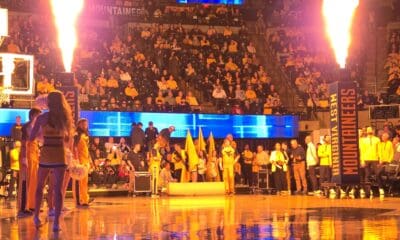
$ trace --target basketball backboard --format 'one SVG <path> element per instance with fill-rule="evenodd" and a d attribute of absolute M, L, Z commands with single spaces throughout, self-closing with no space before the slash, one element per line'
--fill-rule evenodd
<path fill-rule="evenodd" d="M 0 8 L 0 47 L 5 37 L 8 36 L 8 10 L 3 8 Z"/>
<path fill-rule="evenodd" d="M 0 53 L 0 88 L 5 94 L 12 95 L 34 95 L 34 87 L 35 85 L 33 77 L 34 73 L 34 57 L 31 55 L 16 54 L 8 53 Z"/>

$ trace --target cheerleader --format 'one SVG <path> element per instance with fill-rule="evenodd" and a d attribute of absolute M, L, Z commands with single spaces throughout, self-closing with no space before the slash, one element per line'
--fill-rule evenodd
<path fill-rule="evenodd" d="M 43 146 L 40 153 L 37 183 L 34 219 L 34 223 L 36 227 L 40 227 L 42 223 L 39 217 L 40 207 L 42 202 L 44 185 L 51 169 L 54 176 L 54 193 L 55 216 L 53 226 L 53 231 L 59 231 L 59 219 L 63 203 L 63 196 L 62 189 L 65 172 L 67 167 L 66 158 L 66 148 L 72 149 L 73 144 L 72 140 L 73 126 L 72 113 L 70 107 L 62 93 L 58 91 L 55 91 L 48 94 L 48 105 L 49 111 L 40 115 L 37 119 L 31 133 L 29 140 L 32 142 L 36 140 L 41 134 L 43 137 Z"/>
<path fill-rule="evenodd" d="M 199 182 L 205 182 L 206 180 L 206 169 L 207 171 L 206 164 L 206 157 L 204 155 L 204 151 L 200 151 L 202 150 L 198 151 L 198 157 L 199 161 L 197 169 L 198 169 L 198 178 Z"/>
<path fill-rule="evenodd" d="M 207 165 L 207 180 L 211 182 L 215 182 L 220 181 L 219 167 L 219 163 L 221 160 L 221 159 L 217 157 L 217 151 L 215 150 L 213 150 L 211 156 L 208 157 Z"/>
<path fill-rule="evenodd" d="M 89 148 L 88 123 L 87 119 L 80 119 L 77 123 L 77 134 L 74 140 L 74 158 L 78 160 L 78 163 L 89 169 L 91 160 L 90 161 Z M 91 199 L 89 201 L 88 184 L 88 172 L 86 172 L 84 177 L 79 180 L 73 180 L 72 190 L 75 202 L 77 206 L 88 207 Z"/>
<path fill-rule="evenodd" d="M 270 161 L 272 165 L 272 172 L 274 176 L 274 180 L 277 191 L 277 194 L 282 194 L 284 190 L 285 192 L 287 189 L 286 177 L 287 165 L 287 161 L 282 150 L 281 145 L 280 143 L 276 143 L 275 146 L 275 150 L 271 152 L 270 159 Z"/>
<path fill-rule="evenodd" d="M 244 180 L 244 184 L 251 186 L 252 186 L 252 169 L 253 157 L 254 159 L 253 153 L 250 149 L 250 148 L 249 144 L 246 144 L 244 148 L 244 150 L 241 155 L 244 162 L 243 169 Z"/>

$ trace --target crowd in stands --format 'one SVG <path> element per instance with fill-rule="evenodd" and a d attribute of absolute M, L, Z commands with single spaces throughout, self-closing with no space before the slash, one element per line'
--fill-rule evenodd
<path fill-rule="evenodd" d="M 74 83 L 79 88 L 81 109 L 104 110 L 178 112 L 201 111 L 201 104 L 209 102 L 214 103 L 218 112 L 241 114 L 267 114 L 282 112 L 279 96 L 268 75 L 260 64 L 256 56 L 257 51 L 248 34 L 247 29 L 243 26 L 239 29 L 228 26 L 220 27 L 209 26 L 206 30 L 196 26 L 185 28 L 181 24 L 173 25 L 152 24 L 151 26 L 138 25 L 130 28 L 128 35 L 116 31 L 85 29 L 80 35 L 80 45 L 76 53 L 74 65 L 75 78 Z M 37 94 L 46 94 L 62 84 L 55 79 L 55 73 L 63 71 L 59 60 L 59 51 L 50 33 L 45 31 L 52 28 L 44 24 L 39 28 L 34 28 L 39 20 L 32 17 L 18 17 L 9 19 L 12 26 L 10 36 L 4 45 L 8 52 L 35 54 L 35 74 Z M 222 11 L 220 5 L 211 9 Z"/>
<path fill-rule="evenodd" d="M 318 110 L 327 110 L 329 106 L 328 88 L 328 84 L 336 79 L 338 75 L 338 67 L 331 52 L 323 32 L 317 29 L 322 29 L 323 23 L 321 19 L 301 19 L 301 16 L 317 16 L 311 13 L 319 11 L 319 5 L 311 4 L 306 6 L 298 1 L 276 1 L 265 10 L 268 17 L 263 17 L 263 13 L 259 16 L 264 18 L 264 24 L 271 28 L 267 37 L 267 41 L 270 49 L 281 65 L 283 71 L 289 80 L 289 84 L 293 86 L 297 91 L 307 109 L 308 118 L 315 117 L 311 114 Z M 363 75 L 365 70 L 366 54 L 366 43 L 359 40 L 366 38 L 371 35 L 375 25 L 374 14 L 374 10 L 362 5 L 363 11 L 358 13 L 355 19 L 355 26 L 352 31 L 355 36 L 346 66 L 350 78 L 360 84 L 363 80 Z M 364 109 L 369 105 L 375 105 L 393 103 L 393 99 L 384 94 L 373 94 L 367 90 L 362 89 L 358 94 L 358 105 L 360 109 Z M 398 47 L 399 37 L 393 32 L 390 41 L 390 49 L 391 53 L 386 66 L 390 72 L 391 78 L 397 78 L 396 71 L 396 63 L 399 55 L 393 52 L 398 52 Z M 273 21 L 274 17 L 291 19 L 291 16 L 300 16 L 300 19 L 295 19 L 293 22 L 281 20 Z M 399 87 L 395 84 L 391 85 L 392 93 Z M 362 24 L 368 18 L 368 25 Z M 396 80 L 390 83 L 396 83 Z M 303 24 L 300 26 L 295 24 Z"/>
<path fill-rule="evenodd" d="M 385 65 L 385 69 L 388 75 L 388 87 L 389 85 L 388 92 L 389 97 L 395 102 L 400 103 L 399 99 L 400 93 L 400 30 L 393 30 L 390 34 L 388 45 L 388 56 Z"/>
<path fill-rule="evenodd" d="M 86 2 L 86 6 L 84 11 L 88 11 L 88 14 L 96 14 L 90 10 L 93 5 L 114 6 L 138 9 L 137 14 L 136 22 L 160 23 L 169 24 L 176 24 L 183 23 L 191 25 L 208 25 L 223 26 L 228 25 L 240 27 L 244 22 L 244 14 L 242 8 L 239 6 L 227 5 L 221 5 L 215 6 L 207 4 L 177 4 L 176 1 L 172 1 L 161 4 L 156 0 L 128 0 L 124 1 L 118 0 L 90 0 Z M 5 6 L 13 10 L 37 12 L 43 11 L 48 8 L 48 2 L 40 0 L 32 4 L 25 0 L 7 0 Z"/>
<path fill-rule="evenodd" d="M 142 7 L 147 11 L 144 20 L 152 25 L 134 24 L 128 29 L 83 29 L 80 34 L 80 45 L 77 51 L 74 65 L 75 83 L 79 88 L 81 109 L 101 110 L 180 112 L 196 112 L 204 110 L 204 105 L 211 102 L 214 106 L 214 110 L 220 113 L 249 114 L 267 114 L 284 112 L 279 95 L 269 76 L 257 58 L 257 50 L 244 24 L 242 8 L 223 5 L 216 6 L 206 5 L 166 5 L 161 7 L 150 1 L 135 3 L 128 1 L 109 1 L 113 4 L 128 7 Z M 281 64 L 284 72 L 307 108 L 309 117 L 317 110 L 326 110 L 328 106 L 328 85 L 334 77 L 337 66 L 322 33 L 311 27 L 320 28 L 317 22 L 307 18 L 319 5 L 311 4 L 307 5 L 302 1 L 270 1 L 257 14 L 256 32 L 264 33 L 266 27 L 275 27 L 268 36 L 269 48 Z M 58 49 L 54 40 L 54 30 L 49 21 L 41 21 L 40 25 L 35 17 L 11 17 L 10 36 L 3 46 L 8 52 L 35 54 L 35 74 L 38 94 L 44 94 L 62 84 L 54 78 L 56 72 L 62 72 Z M 389 87 L 388 96 L 382 95 L 378 96 L 362 89 L 359 94 L 359 105 L 361 109 L 369 105 L 395 102 L 399 92 L 399 32 L 392 31 L 389 41 L 389 56 L 385 66 L 388 72 Z M 363 57 L 353 52 L 347 66 L 350 70 L 352 79 L 362 81 Z M 304 28 L 298 25 L 303 23 L 310 27 Z M 204 28 L 196 24 L 210 26 Z"/>
<path fill-rule="evenodd" d="M 313 38 L 313 33 L 307 33 L 297 28 L 295 29 L 284 28 L 275 31 L 269 36 L 269 40 L 272 51 L 276 54 L 277 60 L 281 63 L 284 70 L 288 76 L 291 84 L 296 87 L 300 95 L 306 103 L 308 107 L 314 108 L 319 107 L 324 108 L 328 107 L 328 79 L 322 74 L 334 66 L 333 58 L 325 51 L 317 37 Z M 317 46 L 321 46 L 319 50 Z"/>
<path fill-rule="evenodd" d="M 148 4 L 147 8 L 149 15 L 148 19 L 150 22 L 167 23 L 176 24 L 184 22 L 185 24 L 198 25 L 196 24 L 205 25 L 216 25 L 223 26 L 228 25 L 235 26 L 239 26 L 243 25 L 243 15 L 240 8 L 231 6 L 224 5 L 220 5 L 217 7 L 213 7 L 210 5 L 170 5 L 166 6 L 158 7 L 153 6 L 153 4 Z"/>

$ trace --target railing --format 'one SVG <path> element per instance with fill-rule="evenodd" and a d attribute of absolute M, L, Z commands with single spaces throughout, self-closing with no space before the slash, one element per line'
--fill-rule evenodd
<path fill-rule="evenodd" d="M 298 103 L 296 100 L 296 96 L 299 96 L 299 93 L 295 85 L 292 83 L 291 78 L 282 68 L 279 61 L 276 58 L 275 52 L 274 51 L 271 47 L 269 43 L 269 35 L 265 33 L 264 38 L 264 43 L 266 47 L 266 53 L 264 54 L 268 55 L 268 59 L 274 60 L 275 69 L 282 78 L 281 84 L 284 84 L 279 87 L 286 89 L 286 98 L 289 98 L 290 106 L 291 104 L 291 109 L 289 110 L 297 110 Z M 303 100 L 300 96 L 299 99 Z"/>
<path fill-rule="evenodd" d="M 374 120 L 384 120 L 396 118 L 400 118 L 400 104 L 390 104 L 386 105 L 369 105 L 368 108 L 369 115 L 369 119 Z"/>

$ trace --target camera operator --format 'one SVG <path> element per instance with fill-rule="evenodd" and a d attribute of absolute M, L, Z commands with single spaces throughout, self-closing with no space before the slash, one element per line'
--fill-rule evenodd
<path fill-rule="evenodd" d="M 132 151 L 128 153 L 127 158 L 127 163 L 130 168 L 129 177 L 129 195 L 133 195 L 134 189 L 135 172 L 146 171 L 148 170 L 147 162 L 146 162 L 144 157 L 142 153 L 141 152 L 141 145 L 139 144 L 135 144 Z"/>

